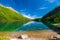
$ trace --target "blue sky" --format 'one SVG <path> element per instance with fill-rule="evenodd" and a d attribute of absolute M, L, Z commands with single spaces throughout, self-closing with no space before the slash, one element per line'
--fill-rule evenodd
<path fill-rule="evenodd" d="M 0 4 L 2 4 L 6 6 L 11 7 L 18 11 L 19 12 L 23 15 L 31 18 L 35 18 L 42 17 L 47 14 L 47 13 L 53 9 L 57 6 L 59 5 L 60 1 L 60 0 L 0 0 Z"/>

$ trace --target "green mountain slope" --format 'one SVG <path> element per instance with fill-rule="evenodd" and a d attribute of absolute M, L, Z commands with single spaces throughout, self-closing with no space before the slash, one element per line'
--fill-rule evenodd
<path fill-rule="evenodd" d="M 0 32 L 2 30 L 6 30 L 11 31 L 15 30 L 25 23 L 28 23 L 26 22 L 30 21 L 30 19 L 23 16 L 13 9 L 9 7 L 6 7 L 0 4 Z M 11 27 L 13 26 L 7 26 L 9 25 L 5 26 L 7 23 L 7 21 L 10 25 L 11 24 L 13 23 L 15 26 Z M 18 21 L 20 23 L 18 27 L 16 26 L 18 24 Z M 15 24 L 14 22 L 15 22 L 17 23 Z M 10 29 L 9 30 L 9 28 L 10 28 Z"/>

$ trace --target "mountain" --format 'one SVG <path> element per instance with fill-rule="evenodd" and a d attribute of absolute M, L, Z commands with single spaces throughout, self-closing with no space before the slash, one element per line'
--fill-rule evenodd
<path fill-rule="evenodd" d="M 35 19 L 31 19 L 33 20 L 31 21 L 42 22 L 42 18 L 37 18 Z"/>
<path fill-rule="evenodd" d="M 28 21 L 33 21 L 42 22 L 46 25 L 51 29 L 55 31 L 59 31 L 60 29 L 60 6 L 57 7 L 48 13 L 44 16 L 42 17 L 44 18 L 40 18 L 32 19 L 28 18 L 22 15 L 18 12 L 12 8 L 11 7 L 7 7 L 0 4 L 0 31 L 15 31 L 20 28 L 23 24 L 30 22 Z M 38 27 L 39 27 L 39 26 L 38 25 Z"/>
<path fill-rule="evenodd" d="M 48 22 L 56 23 L 60 23 L 60 6 L 57 7 L 45 15 L 42 20 L 45 22 L 50 21 Z"/>
<path fill-rule="evenodd" d="M 59 29 L 60 31 L 60 6 L 59 6 L 55 8 L 48 13 L 44 16 L 43 15 L 42 22 L 52 29 L 56 31 L 59 31 L 60 33 Z"/>
<path fill-rule="evenodd" d="M 55 31 L 56 31 L 60 32 L 60 6 L 59 6 L 55 8 L 49 12 L 41 18 L 38 18 L 32 20 L 34 21 L 41 22 L 48 26 L 49 28 Z"/>
<path fill-rule="evenodd" d="M 23 15 L 21 15 L 19 12 L 16 11 L 17 11 L 10 7 L 7 7 L 0 4 L 0 32 L 1 30 L 6 30 L 9 29 L 10 31 L 15 30 L 20 27 L 21 25 L 23 25 L 24 23 L 26 23 L 31 20 L 29 18 L 24 17 Z M 6 25 L 9 23 L 10 25 L 12 23 L 15 24 L 15 25 L 18 24 L 18 22 L 20 22 L 20 24 L 19 24 L 20 26 L 17 27 L 17 26 L 16 27 L 12 27 L 12 26 L 5 26 Z M 15 23 L 16 22 L 16 24 Z M 5 26 L 5 27 L 4 26 Z M 10 28 L 10 29 L 9 29 Z"/>

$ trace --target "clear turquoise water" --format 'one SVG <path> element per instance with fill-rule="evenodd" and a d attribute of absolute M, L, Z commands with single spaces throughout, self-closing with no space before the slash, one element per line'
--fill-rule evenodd
<path fill-rule="evenodd" d="M 41 22 L 36 22 L 33 21 L 29 22 L 23 25 L 19 28 L 18 27 L 17 31 L 35 31 L 46 30 L 50 30 L 48 27 Z"/>
<path fill-rule="evenodd" d="M 3 23 L 5 24 L 0 23 L 0 31 L 13 31 L 17 32 L 22 31 L 34 31 L 47 30 L 51 30 L 47 27 L 49 26 L 47 26 L 41 22 L 38 22 L 32 21 L 24 24 L 18 21 L 19 22 L 11 22 Z"/>

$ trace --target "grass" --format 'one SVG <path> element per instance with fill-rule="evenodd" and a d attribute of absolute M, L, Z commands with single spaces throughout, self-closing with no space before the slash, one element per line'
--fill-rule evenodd
<path fill-rule="evenodd" d="M 6 37 L 0 37 L 0 40 L 10 40 L 10 38 Z"/>
<path fill-rule="evenodd" d="M 28 22 L 29 21 L 31 20 L 27 18 L 22 15 L 18 12 L 14 11 L 14 9 L 5 7 L 6 6 L 1 6 L 0 4 L 0 31 L 15 31 L 16 29 L 22 27 L 20 26 Z"/>

